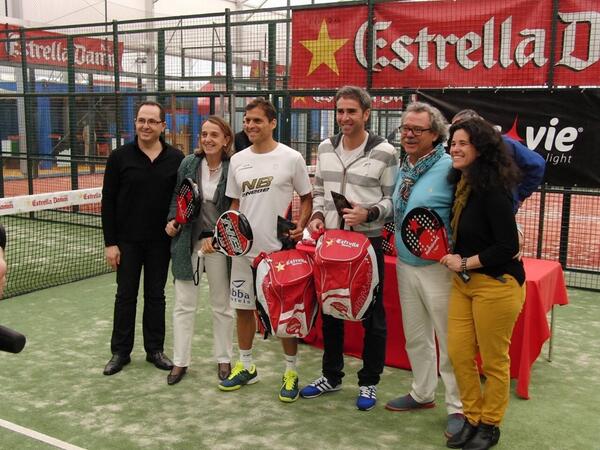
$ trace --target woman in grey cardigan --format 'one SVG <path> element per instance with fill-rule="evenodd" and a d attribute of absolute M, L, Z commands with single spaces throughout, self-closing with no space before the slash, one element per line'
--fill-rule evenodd
<path fill-rule="evenodd" d="M 217 362 L 217 374 L 220 379 L 226 378 L 230 373 L 234 322 L 234 316 L 229 297 L 229 262 L 227 257 L 220 253 L 214 251 L 211 243 L 215 223 L 220 214 L 229 208 L 231 200 L 225 196 L 225 191 L 229 162 L 229 158 L 232 154 L 233 133 L 227 122 L 216 116 L 210 116 L 202 125 L 200 148 L 183 160 L 178 170 L 176 189 L 172 197 L 169 218 L 175 217 L 176 205 L 176 193 L 183 179 L 190 178 L 197 183 L 201 196 L 199 211 L 191 223 L 179 225 L 171 218 L 164 229 L 171 238 L 172 270 L 175 280 L 175 303 L 173 314 L 174 348 L 173 358 L 174 366 L 167 378 L 167 384 L 172 385 L 178 383 L 186 373 L 191 359 L 191 351 L 198 297 L 198 287 L 194 281 L 194 272 L 198 271 L 197 278 L 206 270 L 209 287 L 209 296 L 211 301 L 215 358 Z M 201 249 L 204 256 L 199 257 L 197 251 Z"/>

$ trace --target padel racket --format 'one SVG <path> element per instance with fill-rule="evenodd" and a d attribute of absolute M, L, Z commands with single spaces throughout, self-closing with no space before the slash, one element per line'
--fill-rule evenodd
<path fill-rule="evenodd" d="M 234 210 L 227 210 L 216 221 L 212 244 L 214 249 L 227 256 L 242 256 L 248 253 L 252 247 L 253 239 L 253 235 L 251 227 L 246 217 L 238 211 Z M 199 250 L 199 257 L 204 255 Z"/>
<path fill-rule="evenodd" d="M 424 259 L 438 261 L 444 256 L 450 253 L 449 243 L 446 229 L 440 216 L 432 209 L 421 207 L 417 207 L 408 212 L 402 223 L 400 232 L 402 240 L 409 251 L 416 256 Z M 459 272 L 459 276 L 466 282 L 470 279 L 469 275 L 465 272 Z"/>
<path fill-rule="evenodd" d="M 191 178 L 185 178 L 182 182 L 177 193 L 176 200 L 176 225 L 189 223 L 197 213 L 200 202 L 200 195 L 198 187 Z"/>

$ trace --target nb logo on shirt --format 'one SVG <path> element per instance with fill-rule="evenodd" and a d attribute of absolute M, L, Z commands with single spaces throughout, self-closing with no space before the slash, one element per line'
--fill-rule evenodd
<path fill-rule="evenodd" d="M 268 191 L 273 180 L 273 176 L 268 176 L 264 177 L 260 177 L 249 181 L 244 181 L 242 184 L 242 195 L 244 196 L 257 193 L 264 192 Z"/>

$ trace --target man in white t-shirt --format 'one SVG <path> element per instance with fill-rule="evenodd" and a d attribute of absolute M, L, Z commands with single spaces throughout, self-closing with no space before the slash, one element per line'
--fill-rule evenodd
<path fill-rule="evenodd" d="M 251 251 L 244 257 L 232 257 L 231 290 L 231 305 L 236 309 L 238 342 L 240 357 L 229 376 L 219 384 L 219 389 L 226 391 L 236 390 L 243 386 L 258 381 L 256 368 L 252 357 L 252 346 L 256 328 L 254 312 L 256 308 L 252 261 L 261 252 L 272 252 L 282 249 L 282 243 L 278 240 L 276 229 L 278 215 L 285 216 L 291 204 L 294 190 L 300 196 L 301 204 L 300 216 L 294 229 L 290 231 L 290 238 L 299 240 L 312 211 L 312 190 L 305 162 L 301 154 L 287 146 L 274 140 L 272 135 L 277 123 L 275 109 L 270 102 L 262 98 L 256 98 L 245 107 L 244 128 L 253 145 L 231 157 L 226 191 L 226 195 L 233 199 L 231 209 L 238 209 L 247 217 L 253 232 L 253 243 Z M 299 394 L 296 366 L 297 354 L 297 338 L 281 338 L 286 365 L 279 397 L 282 402 L 294 402 Z"/>

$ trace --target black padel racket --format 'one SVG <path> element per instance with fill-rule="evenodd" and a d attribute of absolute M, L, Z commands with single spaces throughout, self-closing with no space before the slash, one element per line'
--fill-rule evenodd
<path fill-rule="evenodd" d="M 227 256 L 242 256 L 248 253 L 252 247 L 253 239 L 253 235 L 251 227 L 246 217 L 238 211 L 234 210 L 227 210 L 216 221 L 212 244 L 215 250 Z M 198 253 L 202 256 L 201 252 Z"/>
<path fill-rule="evenodd" d="M 176 198 L 176 225 L 189 223 L 193 218 L 196 213 L 197 213 L 200 201 L 200 196 L 198 187 L 191 178 L 185 178 L 181 183 Z"/>
<path fill-rule="evenodd" d="M 447 231 L 441 218 L 434 210 L 422 207 L 417 207 L 408 212 L 402 223 L 400 232 L 402 240 L 409 251 L 416 256 L 424 259 L 438 261 L 444 256 L 450 253 Z M 465 282 L 471 277 L 465 272 L 458 273 Z"/>

